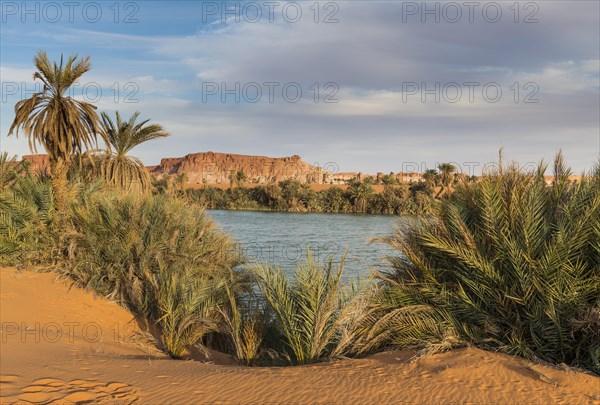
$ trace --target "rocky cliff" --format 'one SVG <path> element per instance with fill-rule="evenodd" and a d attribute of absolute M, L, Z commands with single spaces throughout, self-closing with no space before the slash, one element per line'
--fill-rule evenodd
<path fill-rule="evenodd" d="M 146 166 L 153 176 L 160 178 L 166 174 L 173 175 L 186 174 L 188 186 L 207 184 L 228 184 L 231 170 L 235 172 L 242 171 L 246 177 L 245 182 L 263 184 L 273 181 L 277 182 L 288 179 L 294 179 L 303 183 L 320 184 L 346 184 L 348 180 L 355 179 L 363 180 L 369 177 L 377 181 L 381 180 L 383 173 L 379 173 L 375 175 L 352 172 L 331 172 L 303 161 L 300 156 L 296 155 L 281 158 L 209 152 L 199 152 L 176 158 L 163 158 L 158 166 Z M 30 162 L 32 170 L 48 170 L 48 155 L 38 154 L 40 155 L 25 155 L 21 159 Z M 393 175 L 398 181 L 408 183 L 421 181 L 422 177 L 420 173 L 398 173 Z"/>
<path fill-rule="evenodd" d="M 304 183 L 311 183 L 322 184 L 332 174 L 322 169 L 302 161 L 300 156 L 296 155 L 288 157 L 276 158 L 261 156 L 255 156 L 208 152 L 190 154 L 180 158 L 163 158 L 159 165 L 153 168 L 152 174 L 158 177 L 168 174 L 174 175 L 186 173 L 188 184 L 199 184 L 206 183 L 211 184 L 228 183 L 231 171 L 237 172 L 242 170 L 247 178 L 247 182 L 259 183 L 276 182 L 288 179 L 294 179 Z"/>
<path fill-rule="evenodd" d="M 22 161 L 29 162 L 31 170 L 35 172 L 44 172 L 49 170 L 49 156 L 46 154 L 37 154 L 33 155 L 22 155 Z"/>

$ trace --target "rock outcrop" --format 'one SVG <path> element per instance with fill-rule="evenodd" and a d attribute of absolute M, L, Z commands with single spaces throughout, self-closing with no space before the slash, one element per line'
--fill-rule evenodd
<path fill-rule="evenodd" d="M 36 154 L 32 155 L 22 155 L 22 161 L 30 163 L 30 169 L 34 172 L 47 172 L 49 169 L 49 156 L 46 154 Z"/>
<path fill-rule="evenodd" d="M 186 174 L 188 184 L 212 184 L 229 183 L 230 172 L 242 171 L 246 177 L 246 182 L 257 183 L 267 183 L 271 181 L 277 182 L 289 179 L 294 179 L 304 183 L 322 184 L 331 174 L 321 168 L 302 161 L 300 156 L 296 155 L 288 157 L 276 158 L 261 156 L 255 156 L 210 152 L 204 152 L 190 154 L 180 158 L 163 158 L 159 165 L 153 168 L 152 174 L 156 176 Z"/>
<path fill-rule="evenodd" d="M 379 183 L 383 176 L 383 172 L 375 175 L 356 172 L 332 172 L 305 162 L 297 155 L 279 158 L 211 152 L 199 152 L 176 158 L 163 158 L 158 166 L 146 166 L 153 176 L 160 178 L 165 175 L 175 175 L 186 174 L 187 185 L 218 184 L 229 184 L 231 171 L 237 172 L 242 171 L 246 177 L 245 183 L 265 184 L 273 181 L 277 182 L 289 179 L 295 179 L 302 183 L 342 185 L 353 179 L 364 180 L 368 177 Z M 44 171 L 49 169 L 48 155 L 39 154 L 37 155 L 24 155 L 21 160 L 29 162 L 33 171 Z M 422 174 L 413 172 L 406 173 L 390 173 L 400 182 L 410 183 L 422 181 Z"/>

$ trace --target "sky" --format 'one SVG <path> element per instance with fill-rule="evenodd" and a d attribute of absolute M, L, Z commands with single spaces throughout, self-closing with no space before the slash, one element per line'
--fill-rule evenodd
<path fill-rule="evenodd" d="M 441 162 L 453 162 L 463 173 L 476 174 L 496 161 L 501 146 L 505 157 L 527 167 L 541 160 L 550 161 L 559 149 L 576 173 L 591 168 L 600 158 L 600 1 L 477 2 L 325 1 L 195 1 L 84 1 L 0 2 L 0 80 L 2 84 L 2 102 L 0 106 L 0 149 L 16 156 L 30 153 L 25 137 L 7 136 L 14 114 L 14 104 L 35 92 L 33 57 L 39 49 L 45 49 L 53 60 L 69 54 L 90 55 L 92 68 L 71 91 L 70 96 L 95 104 L 99 110 L 128 116 L 138 110 L 143 118 L 163 125 L 171 137 L 142 144 L 131 152 L 147 164 L 158 164 L 161 158 L 208 151 L 281 157 L 299 154 L 306 161 L 333 171 L 389 172 L 426 170 Z"/>

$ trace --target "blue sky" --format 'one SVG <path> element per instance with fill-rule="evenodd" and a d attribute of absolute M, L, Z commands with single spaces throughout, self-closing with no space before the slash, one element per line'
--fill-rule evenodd
<path fill-rule="evenodd" d="M 172 136 L 140 146 L 132 152 L 148 164 L 157 164 L 161 157 L 172 157 L 200 151 L 210 151 L 277 156 L 301 155 L 306 161 L 347 171 L 382 172 L 430 168 L 440 161 L 453 161 L 465 171 L 477 171 L 496 159 L 498 148 L 503 145 L 507 157 L 524 164 L 550 158 L 561 148 L 576 172 L 593 166 L 600 154 L 600 3 L 596 1 L 562 1 L 518 2 L 478 2 L 471 10 L 458 3 L 376 1 L 273 2 L 272 22 L 266 2 L 149 1 L 85 2 L 21 2 L 1 2 L 0 70 L 2 85 L 0 148 L 18 156 L 29 153 L 25 138 L 6 137 L 13 115 L 14 104 L 34 88 L 32 58 L 38 49 L 45 49 L 53 59 L 65 54 L 90 55 L 93 67 L 72 94 L 96 104 L 101 111 L 141 112 L 143 117 L 162 124 Z M 302 90 L 302 97 L 295 101 L 296 89 Z"/>

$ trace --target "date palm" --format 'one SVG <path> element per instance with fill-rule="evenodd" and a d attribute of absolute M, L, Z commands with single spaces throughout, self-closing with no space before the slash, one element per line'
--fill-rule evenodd
<path fill-rule="evenodd" d="M 99 121 L 95 106 L 84 101 L 77 100 L 68 95 L 69 88 L 85 73 L 92 68 L 88 57 L 78 60 L 76 55 L 69 56 L 65 63 L 61 54 L 60 63 L 50 61 L 45 51 L 40 50 L 34 58 L 34 63 L 37 70 L 33 76 L 33 80 L 40 80 L 43 84 L 43 90 L 34 94 L 31 98 L 19 101 L 15 106 L 15 117 L 9 131 L 9 136 L 13 134 L 18 137 L 21 128 L 28 138 L 30 150 L 37 154 L 37 147 L 40 143 L 48 153 L 56 208 L 59 213 L 65 213 L 67 201 L 67 173 L 75 155 L 81 155 L 83 151 L 97 146 L 97 132 Z"/>
<path fill-rule="evenodd" d="M 236 173 L 235 169 L 230 169 L 228 178 L 230 183 L 230 190 L 233 190 L 234 185 L 236 181 Z"/>
<path fill-rule="evenodd" d="M 6 188 L 10 187 L 27 171 L 27 167 L 26 162 L 20 161 L 22 162 L 17 161 L 16 156 L 10 157 L 7 152 L 0 152 L 0 191 Z"/>
<path fill-rule="evenodd" d="M 126 155 L 136 146 L 153 139 L 165 137 L 169 135 L 160 124 L 148 124 L 148 120 L 137 123 L 140 113 L 136 112 L 125 122 L 117 110 L 114 122 L 107 113 L 102 113 L 101 131 L 108 141 L 108 152 L 100 158 L 99 170 L 102 178 L 108 183 L 127 191 L 142 192 L 148 190 L 151 184 L 150 174 L 139 159 Z"/>
<path fill-rule="evenodd" d="M 422 177 L 426 184 L 432 188 L 436 185 L 436 181 L 438 176 L 437 171 L 433 169 L 428 169 L 423 173 Z"/>
<path fill-rule="evenodd" d="M 451 184 L 453 179 L 453 175 L 456 170 L 456 166 L 455 166 L 450 163 L 442 163 L 438 165 L 438 168 L 440 172 L 441 178 L 441 182 L 444 187 L 449 187 Z"/>
<path fill-rule="evenodd" d="M 178 174 L 177 174 L 175 178 L 178 187 L 181 192 L 185 191 L 185 187 L 188 182 L 189 178 L 186 172 L 182 172 Z"/>
<path fill-rule="evenodd" d="M 236 174 L 235 181 L 237 185 L 238 188 L 242 187 L 245 181 L 248 179 L 247 175 L 242 171 L 244 170 L 238 170 Z"/>
<path fill-rule="evenodd" d="M 349 182 L 348 192 L 350 193 L 351 199 L 357 212 L 366 212 L 369 197 L 373 194 L 373 189 L 368 180 L 361 181 L 357 179 L 354 179 Z"/>
<path fill-rule="evenodd" d="M 279 328 L 295 364 L 307 364 L 328 356 L 331 351 L 336 349 L 340 332 L 345 322 L 343 311 L 353 296 L 347 287 L 341 283 L 346 254 L 343 255 L 338 267 L 334 267 L 333 258 L 330 258 L 323 264 L 313 258 L 311 251 L 307 248 L 307 262 L 298 266 L 294 272 L 294 280 L 290 282 L 280 268 L 267 264 L 255 263 L 249 267 L 267 303 L 273 311 Z"/>
<path fill-rule="evenodd" d="M 391 188 L 398 183 L 396 179 L 392 173 L 384 175 L 383 174 L 381 181 L 383 185 L 384 190 L 387 190 Z"/>
<path fill-rule="evenodd" d="M 569 180 L 571 173 L 559 153 L 554 162 L 554 180 L 552 186 L 547 186 L 544 179 L 545 165 L 541 163 L 536 171 L 526 172 L 513 165 L 503 167 L 501 162 L 496 169 L 475 183 L 461 184 L 450 198 L 442 200 L 440 213 L 436 217 L 426 218 L 400 224 L 392 237 L 382 239 L 399 252 L 390 260 L 390 271 L 378 273 L 384 293 L 378 312 L 372 314 L 371 336 L 376 346 L 385 340 L 395 345 L 414 345 L 420 340 L 443 340 L 445 336 L 455 335 L 479 346 L 532 358 L 584 367 L 600 375 L 600 165 L 574 185 Z"/>
<path fill-rule="evenodd" d="M 450 163 L 442 163 L 437 166 L 440 172 L 441 182 L 442 187 L 437 195 L 439 197 L 444 190 L 448 190 L 454 178 L 454 174 L 456 170 L 456 166 L 455 166 Z"/>

